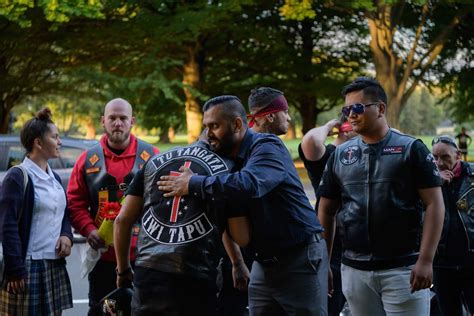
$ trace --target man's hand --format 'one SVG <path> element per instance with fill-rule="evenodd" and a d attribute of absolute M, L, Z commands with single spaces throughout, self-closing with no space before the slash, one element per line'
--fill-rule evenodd
<path fill-rule="evenodd" d="M 433 271 L 431 262 L 427 263 L 418 260 L 412 270 L 410 280 L 411 287 L 412 293 L 419 290 L 430 288 L 432 284 L 432 279 Z"/>
<path fill-rule="evenodd" d="M 327 127 L 328 132 L 328 136 L 331 136 L 336 134 L 339 132 L 334 131 L 334 128 L 338 127 L 339 123 L 339 120 L 337 119 L 333 119 L 329 121 L 324 125 Z"/>
<path fill-rule="evenodd" d="M 12 294 L 19 294 L 24 293 L 25 289 L 25 280 L 23 279 L 15 279 L 7 282 L 7 287 L 6 285 L 7 292 L 11 293 Z"/>
<path fill-rule="evenodd" d="M 439 172 L 440 176 L 444 182 L 450 183 L 454 177 L 454 173 L 452 171 L 448 170 L 444 170 Z"/>
<path fill-rule="evenodd" d="M 87 238 L 87 241 L 91 247 L 95 250 L 97 250 L 100 248 L 105 248 L 105 241 L 99 236 L 98 231 L 96 228 L 95 230 L 91 231 Z"/>
<path fill-rule="evenodd" d="M 232 275 L 234 287 L 240 291 L 247 291 L 248 283 L 249 283 L 250 273 L 247 267 L 243 261 L 239 261 L 237 264 L 233 264 L 232 267 Z"/>
<path fill-rule="evenodd" d="M 70 255 L 71 251 L 72 242 L 71 241 L 68 237 L 64 236 L 60 236 L 57 242 L 56 246 L 56 250 L 59 256 L 62 257 L 66 257 Z"/>
<path fill-rule="evenodd" d="M 328 269 L 328 296 L 332 298 L 334 292 L 333 277 L 332 270 L 330 266 Z"/>
<path fill-rule="evenodd" d="M 159 181 L 157 181 L 158 188 L 159 190 L 167 192 L 162 195 L 165 197 L 182 196 L 190 194 L 188 188 L 190 179 L 193 173 L 189 168 L 183 168 L 179 168 L 182 173 L 178 176 L 161 176 Z"/>

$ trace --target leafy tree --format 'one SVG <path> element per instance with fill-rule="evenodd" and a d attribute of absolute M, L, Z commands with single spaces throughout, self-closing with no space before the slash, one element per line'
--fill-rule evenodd
<path fill-rule="evenodd" d="M 400 117 L 400 130 L 408 134 L 415 135 L 434 135 L 437 127 L 445 117 L 443 108 L 437 101 L 433 95 L 432 96 L 426 87 L 421 89 L 417 89 L 408 100 L 405 108 Z"/>
<path fill-rule="evenodd" d="M 370 35 L 369 47 L 377 78 L 381 83 L 389 96 L 388 119 L 392 126 L 399 127 L 401 113 L 408 99 L 420 83 L 431 85 L 436 82 L 435 71 L 447 71 L 441 67 L 436 67 L 444 60 L 451 58 L 454 52 L 459 52 L 465 49 L 469 49 L 465 41 L 458 41 L 460 31 L 466 28 L 472 29 L 473 3 L 460 1 L 435 1 L 421 0 L 415 1 L 393 0 L 377 1 L 373 0 L 361 1 L 352 0 L 341 2 L 325 1 L 325 4 L 352 14 L 354 18 L 362 19 L 366 21 Z M 289 6 L 297 0 L 285 1 Z M 450 46 L 451 50 L 445 50 L 446 46 Z M 445 55 L 449 51 L 449 56 Z"/>
<path fill-rule="evenodd" d="M 251 89 L 257 86 L 270 86 L 284 91 L 291 106 L 297 109 L 302 119 L 302 128 L 304 133 L 314 126 L 317 116 L 340 102 L 340 91 L 348 77 L 365 65 L 363 60 L 359 61 L 355 56 L 361 57 L 361 50 L 351 49 L 352 39 L 348 37 L 345 43 L 339 42 L 335 45 L 333 39 L 341 34 L 351 33 L 350 28 L 356 33 L 361 30 L 354 23 L 339 16 L 337 12 L 321 7 L 317 8 L 317 20 L 304 19 L 303 21 L 283 20 L 279 11 L 280 4 L 272 1 L 265 1 L 246 9 L 243 15 L 233 22 L 239 27 L 230 29 L 228 33 L 221 33 L 214 37 L 205 62 L 211 66 L 207 69 L 206 82 L 203 88 L 205 93 L 211 95 L 231 92 L 238 95 L 245 102 Z M 224 51 L 221 47 L 228 47 Z"/>
<path fill-rule="evenodd" d="M 64 33 L 57 30 L 60 24 L 79 17 L 102 19 L 101 4 L 97 2 L 89 2 L 78 0 L 73 0 L 57 2 L 52 0 L 34 1 L 24 1 L 16 0 L 7 2 L 0 6 L 0 122 L 0 133 L 5 133 L 8 128 L 9 115 L 13 107 L 17 105 L 27 97 L 56 91 L 60 70 L 77 64 L 70 51 L 56 44 L 63 39 Z"/>

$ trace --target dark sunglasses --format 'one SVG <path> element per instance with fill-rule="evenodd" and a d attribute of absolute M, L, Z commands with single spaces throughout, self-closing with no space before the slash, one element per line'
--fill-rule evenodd
<path fill-rule="evenodd" d="M 367 104 L 357 103 L 350 105 L 342 107 L 342 109 L 341 111 L 344 116 L 349 117 L 351 112 L 351 111 L 355 114 L 362 114 L 365 112 L 365 108 L 369 106 L 375 105 L 379 103 L 380 102 L 374 102 L 376 103 L 371 103 Z"/>
<path fill-rule="evenodd" d="M 432 141 L 432 146 L 433 146 L 438 143 L 444 143 L 452 146 L 457 149 L 458 149 L 458 147 L 455 141 L 452 137 L 444 135 L 443 136 L 435 137 Z"/>

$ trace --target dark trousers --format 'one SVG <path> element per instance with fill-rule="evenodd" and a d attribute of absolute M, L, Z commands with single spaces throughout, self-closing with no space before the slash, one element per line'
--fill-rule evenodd
<path fill-rule="evenodd" d="M 433 275 L 434 276 L 433 281 L 438 302 L 442 314 L 448 316 L 462 316 L 463 314 L 462 310 L 463 302 L 471 314 L 474 314 L 474 269 L 470 267 L 463 269 L 453 269 L 435 268 Z"/>
<path fill-rule="evenodd" d="M 134 278 L 134 291 L 132 299 L 132 315 L 137 316 L 176 316 L 199 315 L 208 315 L 212 316 L 216 314 L 216 293 L 217 291 L 215 278 L 207 280 L 194 278 L 189 276 L 162 272 L 152 269 L 136 267 Z"/>
<path fill-rule="evenodd" d="M 319 239 L 304 247 L 289 250 L 283 256 L 277 257 L 278 261 L 268 264 L 253 261 L 249 289 L 249 299 L 250 315 L 272 315 L 319 316 L 327 315 L 327 283 L 328 263 L 327 248 L 324 240 Z"/>
<path fill-rule="evenodd" d="M 248 315 L 248 291 L 239 291 L 238 289 L 234 288 L 232 274 L 232 270 L 224 269 L 222 271 L 222 287 L 219 293 L 217 301 L 217 315 L 222 316 L 244 316 Z"/>
<path fill-rule="evenodd" d="M 107 261 L 99 260 L 93 270 L 89 273 L 88 277 L 89 283 L 89 309 L 88 316 L 103 316 L 102 307 L 100 303 L 102 298 L 112 291 L 116 289 L 116 273 L 115 271 L 116 263 Z"/>
<path fill-rule="evenodd" d="M 333 293 L 331 297 L 328 297 L 328 316 L 338 316 L 342 310 L 346 301 L 342 291 L 341 269 L 340 254 L 338 259 L 334 259 L 334 253 L 333 255 L 330 264 L 331 269 L 333 278 Z"/>

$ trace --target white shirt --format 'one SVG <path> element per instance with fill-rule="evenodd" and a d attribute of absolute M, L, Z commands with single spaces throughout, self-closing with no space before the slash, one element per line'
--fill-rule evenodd
<path fill-rule="evenodd" d="M 27 252 L 27 256 L 35 260 L 46 259 L 59 259 L 56 249 L 56 245 L 59 238 L 66 205 L 66 198 L 65 193 L 61 185 L 55 178 L 48 164 L 47 173 L 35 163 L 26 156 L 21 165 L 26 169 L 34 186 L 34 208 Z"/>

